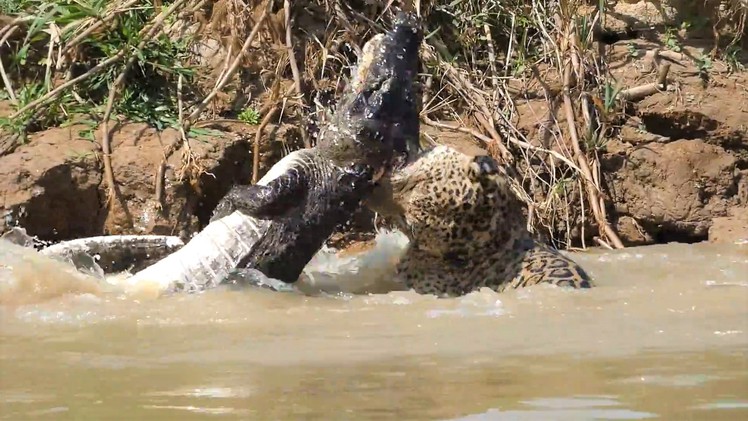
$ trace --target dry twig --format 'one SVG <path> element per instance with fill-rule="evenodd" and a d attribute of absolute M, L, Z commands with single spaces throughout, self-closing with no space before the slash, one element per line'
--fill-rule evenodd
<path fill-rule="evenodd" d="M 190 129 L 204 110 L 212 101 L 215 97 L 225 86 L 237 70 L 244 56 L 251 46 L 259 31 L 269 16 L 271 2 L 268 2 L 262 15 L 259 20 L 255 23 L 252 30 L 246 39 L 241 49 L 228 68 L 223 72 L 221 77 L 209 94 L 205 97 L 191 114 L 187 117 L 180 116 L 180 132 L 183 136 L 173 142 L 166 149 L 156 177 L 156 199 L 157 203 L 161 203 L 163 198 L 163 187 L 166 168 L 166 162 L 169 156 L 176 151 L 183 142 L 188 141 L 188 134 Z"/>
<path fill-rule="evenodd" d="M 291 2 L 288 0 L 284 0 L 285 27 L 285 39 L 288 57 L 293 76 L 296 92 L 299 96 L 303 98 L 303 95 L 299 68 L 297 63 L 293 46 L 291 10 Z M 307 149 L 311 147 L 309 136 L 304 126 L 300 128 L 304 145 Z"/>
<path fill-rule="evenodd" d="M 12 87 L 10 79 L 8 77 L 2 62 L 0 59 L 0 76 L 1 76 L 7 92 L 12 102 L 16 104 L 16 97 Z M 11 26 L 0 39 L 0 48 L 8 39 L 18 28 L 18 26 Z"/>
<path fill-rule="evenodd" d="M 421 115 L 421 119 L 424 123 L 433 127 L 456 131 L 468 134 L 478 139 L 487 144 L 491 144 L 492 140 L 491 138 L 484 135 L 477 130 L 468 127 L 452 125 L 445 123 L 433 120 L 425 114 Z"/>
<path fill-rule="evenodd" d="M 185 120 L 185 130 L 189 130 L 191 126 L 197 119 L 207 106 L 213 99 L 226 85 L 238 68 L 241 63 L 243 57 L 247 52 L 258 33 L 270 14 L 270 7 L 272 2 L 268 2 L 263 13 L 260 18 L 255 24 L 252 30 L 229 68 L 213 89 L 200 103 L 196 108 Z"/>
<path fill-rule="evenodd" d="M 256 184 L 259 179 L 260 148 L 260 143 L 262 135 L 264 129 L 274 117 L 279 108 L 276 104 L 264 117 L 261 122 L 255 134 L 253 149 L 253 163 L 252 184 Z"/>
<path fill-rule="evenodd" d="M 128 1 L 120 5 L 113 3 L 117 8 L 106 13 L 103 17 L 98 19 L 90 18 L 87 19 L 78 26 L 78 28 L 88 25 L 87 28 L 79 33 L 64 46 L 61 53 L 65 54 L 80 43 L 82 41 L 105 25 L 109 24 L 113 20 L 121 13 L 126 11 L 136 4 L 140 2 L 140 0 L 128 0 Z"/>
<path fill-rule="evenodd" d="M 495 147 L 505 162 L 512 162 L 514 158 L 503 143 L 502 138 L 496 130 L 493 123 L 493 114 L 490 109 L 484 98 L 476 93 L 477 90 L 469 80 L 461 75 L 452 65 L 443 60 L 440 60 L 440 65 L 444 70 L 446 75 L 455 86 L 460 94 L 466 97 L 469 102 L 477 106 L 479 112 L 474 115 L 476 119 L 491 137 L 492 141 L 488 144 Z"/>
<path fill-rule="evenodd" d="M 576 121 L 570 95 L 570 87 L 572 84 L 573 73 L 571 64 L 567 64 L 564 73 L 564 87 L 562 95 L 568 128 L 574 153 L 582 175 L 585 181 L 585 186 L 593 214 L 605 235 L 613 244 L 617 248 L 624 248 L 623 243 L 610 225 L 605 219 L 599 196 L 599 187 L 595 182 L 586 155 L 582 152 L 576 125 Z"/>
<path fill-rule="evenodd" d="M 43 96 L 31 102 L 15 112 L 8 118 L 13 119 L 17 119 L 25 113 L 36 109 L 48 103 L 64 91 L 80 82 L 98 74 L 112 64 L 117 62 L 125 57 L 125 51 L 123 50 L 103 61 L 98 64 L 85 73 L 60 85 Z"/>
<path fill-rule="evenodd" d="M 113 109 L 114 101 L 129 71 L 137 60 L 137 56 L 136 52 L 140 51 L 159 33 L 166 18 L 170 15 L 187 0 L 176 0 L 169 8 L 158 15 L 151 24 L 144 27 L 141 33 L 144 33 L 144 37 L 135 48 L 122 70 L 110 88 L 105 110 L 101 124 L 102 138 L 101 142 L 105 176 L 108 187 L 108 193 L 105 202 L 108 206 L 116 194 L 115 181 L 111 161 L 111 146 L 109 126 L 109 120 Z"/>
<path fill-rule="evenodd" d="M 671 64 L 669 63 L 661 63 L 658 69 L 658 74 L 656 82 L 626 89 L 620 91 L 619 96 L 624 99 L 631 101 L 638 101 L 656 93 L 668 90 L 667 89 L 667 78 Z"/>

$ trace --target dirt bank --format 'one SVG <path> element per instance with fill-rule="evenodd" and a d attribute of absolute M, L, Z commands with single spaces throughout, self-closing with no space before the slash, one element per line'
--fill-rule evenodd
<path fill-rule="evenodd" d="M 129 123 L 116 128 L 113 134 L 113 165 L 120 196 L 107 211 L 98 129 L 93 139 L 84 136 L 89 127 L 76 125 L 34 133 L 27 143 L 0 158 L 0 232 L 19 224 L 41 239 L 54 241 L 92 235 L 136 233 L 175 234 L 187 238 L 204 226 L 213 207 L 233 182 L 248 182 L 252 172 L 252 144 L 257 126 L 234 122 L 215 124 L 212 134 L 190 141 L 191 151 L 204 171 L 201 175 L 185 166 L 183 150 L 168 157 L 161 211 L 156 200 L 155 180 L 166 146 L 177 139 L 178 131 L 171 129 L 160 132 L 143 124 Z M 670 80 L 674 90 L 655 94 L 634 105 L 620 123 L 620 128 L 601 150 L 600 163 L 607 194 L 609 219 L 626 245 L 647 244 L 676 241 L 734 241 L 748 237 L 748 78 L 745 73 L 731 74 L 715 72 L 706 87 L 691 63 L 671 69 Z M 299 130 L 291 124 L 268 127 L 263 137 L 261 174 L 287 151 L 301 146 Z M 594 244 L 595 224 L 582 216 L 580 203 L 570 199 L 568 208 L 558 210 L 581 216 L 569 219 L 560 218 L 556 232 L 563 236 L 566 229 L 574 244 Z M 547 108 L 544 100 L 516 98 L 521 113 L 517 127 L 531 139 L 538 139 Z M 353 224 L 331 239 L 333 247 L 369 238 L 373 225 L 373 213 L 363 210 L 355 216 Z M 655 76 L 640 67 L 644 64 L 619 51 L 618 81 L 623 87 L 641 85 Z M 431 139 L 477 153 L 485 151 L 467 134 L 424 126 L 424 134 Z M 563 149 L 563 144 L 552 144 L 551 149 Z M 642 40 L 640 48 L 654 48 Z"/>
<path fill-rule="evenodd" d="M 34 135 L 27 144 L 0 158 L 0 233 L 18 224 L 43 240 L 54 241 L 103 234 L 170 234 L 188 238 L 204 226 L 213 208 L 232 183 L 249 181 L 252 171 L 252 143 L 256 127 L 237 123 L 223 125 L 211 136 L 191 143 L 191 148 L 205 172 L 194 179 L 194 174 L 182 174 L 185 166 L 180 152 L 168 158 L 162 210 L 158 207 L 154 183 L 165 148 L 178 134 L 172 129 L 159 133 L 143 124 L 130 123 L 116 129 L 113 138 L 116 152 L 112 161 L 121 198 L 107 211 L 99 143 L 80 137 L 81 126 L 51 129 Z M 624 130 L 620 139 L 611 139 L 601 160 L 611 205 L 610 214 L 619 234 L 627 245 L 680 241 L 735 241 L 748 236 L 748 138 L 739 125 L 729 126 L 731 118 L 748 117 L 748 111 L 737 107 L 722 111 L 717 105 L 724 95 L 739 96 L 738 90 L 722 88 L 723 93 L 704 95 L 700 113 L 655 104 L 647 105 L 644 119 L 659 122 L 655 129 Z M 286 151 L 300 145 L 299 130 L 287 125 L 268 129 L 262 149 L 262 173 Z M 363 210 L 354 217 L 354 223 L 333 237 L 329 244 L 339 246 L 369 238 L 373 228 L 373 213 Z M 485 152 L 468 135 L 426 127 L 423 131 L 432 139 L 474 153 Z M 572 239 L 581 242 L 582 224 L 572 227 Z M 592 226 L 586 227 L 587 243 L 591 245 Z M 666 136 L 677 125 L 680 135 Z"/>
<path fill-rule="evenodd" d="M 53 241 L 103 234 L 169 234 L 188 238 L 206 224 L 215 205 L 234 183 L 247 183 L 252 173 L 252 143 L 256 126 L 237 123 L 216 124 L 210 135 L 190 140 L 190 151 L 195 160 L 190 166 L 184 161 L 186 150 L 179 151 L 166 158 L 164 190 L 161 200 L 157 200 L 155 180 L 168 145 L 178 138 L 178 131 L 171 129 L 159 132 L 143 123 L 128 123 L 115 128 L 112 137 L 112 146 L 117 152 L 111 157 L 118 193 L 109 207 L 105 205 L 107 198 L 99 142 L 84 137 L 89 131 L 87 126 L 76 125 L 48 130 L 33 134 L 27 143 L 0 158 L 0 233 L 17 224 L 42 240 Z M 266 128 L 260 151 L 263 171 L 279 159 L 286 150 L 299 148 L 300 139 L 298 130 L 290 126 L 279 127 L 271 125 Z"/>
<path fill-rule="evenodd" d="M 608 217 L 625 245 L 649 244 L 663 242 L 730 241 L 748 237 L 748 225 L 744 216 L 748 207 L 748 75 L 744 72 L 730 72 L 726 64 L 717 62 L 710 64 L 707 81 L 695 62 L 687 57 L 701 57 L 708 53 L 711 43 L 701 39 L 689 41 L 682 46 L 682 53 L 668 56 L 674 58 L 668 77 L 668 89 L 627 105 L 625 111 L 607 118 L 615 128 L 598 148 L 601 175 L 606 195 Z M 656 66 L 650 58 L 632 56 L 631 51 L 653 51 L 660 46 L 657 42 L 641 39 L 612 47 L 608 57 L 617 88 L 624 89 L 654 82 Z M 548 106 L 538 86 L 538 99 L 517 98 L 518 128 L 531 140 L 542 144 L 542 128 L 548 113 Z M 568 198 L 568 206 L 560 206 L 557 212 L 580 216 L 569 218 L 559 215 L 556 231 L 561 236 L 568 230 L 572 241 L 578 243 L 583 235 L 589 244 L 596 229 L 594 222 L 581 217 L 581 206 L 575 198 Z M 569 137 L 562 135 L 545 142 L 544 146 L 560 152 L 571 147 L 563 141 Z"/>

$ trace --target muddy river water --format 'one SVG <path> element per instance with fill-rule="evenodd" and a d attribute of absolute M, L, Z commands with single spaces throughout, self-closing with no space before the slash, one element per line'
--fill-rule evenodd
<path fill-rule="evenodd" d="M 117 276 L 102 282 L 70 273 L 64 266 L 7 243 L 0 243 L 0 419 L 108 420 L 273 419 L 363 420 L 372 419 L 425 420 L 516 420 L 657 419 L 690 420 L 748 419 L 748 245 L 677 244 L 573 254 L 595 278 L 599 287 L 585 291 L 570 291 L 544 286 L 498 294 L 486 290 L 455 299 L 438 299 L 405 291 L 392 291 L 387 277 L 402 241 L 397 235 L 382 235 L 376 248 L 342 256 L 319 254 L 306 270 L 309 278 L 299 287 L 312 295 L 220 288 L 199 294 L 158 297 L 147 288 L 123 290 Z"/>

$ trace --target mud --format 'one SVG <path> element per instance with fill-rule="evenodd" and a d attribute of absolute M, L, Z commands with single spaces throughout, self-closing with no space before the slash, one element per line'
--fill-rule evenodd
<path fill-rule="evenodd" d="M 731 73 L 719 60 L 712 63 L 706 84 L 690 57 L 702 57 L 709 52 L 710 42 L 692 41 L 684 47 L 681 59 L 672 64 L 668 79 L 669 89 L 628 105 L 624 112 L 607 116 L 613 134 L 600 149 L 601 177 L 607 194 L 608 216 L 626 246 L 669 242 L 728 241 L 748 238 L 748 224 L 742 216 L 748 204 L 748 75 L 744 72 Z M 539 87 L 536 98 L 516 100 L 519 116 L 517 126 L 534 144 L 561 152 L 571 150 L 571 145 L 564 143 L 568 136 L 543 135 L 543 128 L 547 121 L 548 106 Z M 645 58 L 631 57 L 631 47 L 624 43 L 609 47 L 609 59 L 616 85 L 622 89 L 656 81 L 656 66 Z M 578 242 L 583 234 L 589 243 L 597 230 L 588 220 L 574 217 L 568 227 L 563 214 L 579 215 L 580 207 L 577 201 L 559 210 L 559 233 L 570 230 L 572 240 Z M 654 41 L 636 39 L 629 44 L 639 51 L 651 51 L 661 45 Z M 562 128 L 566 125 L 562 112 L 557 112 L 556 118 Z M 600 104 L 602 99 L 593 97 L 593 102 Z"/>
<path fill-rule="evenodd" d="M 398 290 L 391 272 L 407 241 L 402 234 L 383 232 L 370 247 L 343 253 L 320 252 L 305 270 L 308 279 L 299 283 L 310 295 L 254 289 L 217 288 L 202 294 L 180 294 L 157 298 L 147 284 L 128 290 L 122 277 L 112 276 L 105 283 L 27 249 L 0 243 L 0 419 L 18 420 L 37 418 L 62 419 L 205 419 L 207 414 L 220 414 L 223 419 L 404 420 L 581 420 L 604 419 L 736 420 L 748 417 L 748 331 L 746 323 L 748 244 L 670 244 L 611 251 L 593 250 L 573 255 L 597 280 L 598 288 L 572 291 L 543 285 L 498 294 L 487 289 L 449 300 Z"/>
<path fill-rule="evenodd" d="M 221 126 L 213 135 L 191 141 L 191 150 L 205 174 L 184 172 L 183 153 L 179 151 L 168 158 L 163 209 L 159 211 L 155 190 L 156 175 L 166 147 L 178 137 L 177 131 L 169 130 L 159 133 L 145 125 L 132 123 L 118 128 L 113 135 L 113 168 L 120 195 L 109 209 L 105 208 L 106 192 L 99 144 L 80 136 L 85 127 L 75 126 L 53 129 L 32 135 L 29 143 L 0 158 L 0 234 L 17 224 L 42 240 L 53 241 L 107 234 L 144 234 L 177 235 L 186 239 L 203 228 L 220 197 L 236 182 L 246 182 L 251 178 L 254 126 L 233 123 Z M 748 237 L 748 225 L 744 216 L 748 207 L 748 136 L 737 120 L 748 121 L 748 110 L 739 106 L 719 108 L 724 96 L 705 93 L 698 113 L 685 107 L 665 109 L 667 103 L 640 104 L 641 113 L 630 118 L 616 139 L 609 140 L 602 158 L 602 171 L 609 196 L 611 220 L 627 246 L 667 242 L 730 241 Z M 267 129 L 263 145 L 260 174 L 287 151 L 301 145 L 299 130 L 289 125 Z M 373 212 L 363 209 L 354 216 L 352 223 L 333 236 L 329 245 L 338 248 L 372 238 L 374 225 L 387 226 L 387 220 L 375 220 Z M 483 151 L 464 135 L 427 128 L 423 132 L 437 141 L 475 153 Z M 581 237 L 581 220 L 572 229 L 572 239 Z M 748 93 L 737 95 L 748 103 Z M 596 231 L 586 227 L 587 236 Z"/>
<path fill-rule="evenodd" d="M 118 194 L 108 206 L 98 134 L 94 131 L 94 140 L 88 140 L 89 127 L 78 125 L 52 129 L 32 135 L 27 143 L 0 158 L 0 234 L 17 225 L 24 227 L 30 235 L 46 241 L 55 241 L 103 234 L 145 234 L 178 235 L 185 239 L 197 232 L 207 223 L 213 208 L 234 182 L 249 182 L 252 170 L 252 145 L 255 127 L 237 123 L 220 124 L 207 135 L 190 140 L 191 165 L 186 164 L 187 149 L 183 148 L 167 158 L 163 196 L 160 204 L 156 195 L 156 180 L 159 168 L 169 145 L 178 140 L 178 131 L 170 129 L 160 132 L 141 123 L 128 123 L 115 128 L 112 138 L 112 163 Z M 286 152 L 299 147 L 299 131 L 289 126 L 278 127 L 271 125 L 266 128 L 260 151 L 261 174 Z"/>

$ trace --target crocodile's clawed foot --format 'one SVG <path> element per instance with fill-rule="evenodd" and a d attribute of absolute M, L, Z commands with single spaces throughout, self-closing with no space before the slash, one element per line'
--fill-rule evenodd
<path fill-rule="evenodd" d="M 270 289 L 279 292 L 298 292 L 296 288 L 291 284 L 286 283 L 274 278 L 270 278 L 257 269 L 247 268 L 239 268 L 231 271 L 221 282 L 221 284 L 243 289 L 247 287 L 256 287 Z"/>

